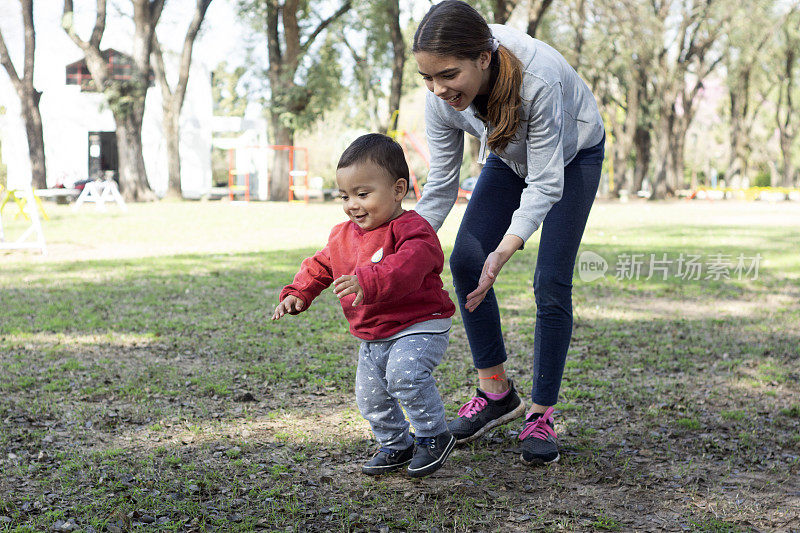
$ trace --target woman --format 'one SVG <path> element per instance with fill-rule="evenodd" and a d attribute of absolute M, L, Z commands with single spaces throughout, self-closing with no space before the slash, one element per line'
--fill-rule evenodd
<path fill-rule="evenodd" d="M 552 47 L 504 25 L 488 25 L 476 10 L 460 0 L 446 0 L 433 6 L 422 20 L 414 36 L 413 52 L 428 90 L 425 114 L 431 166 L 424 192 L 415 210 L 438 229 L 456 201 L 465 132 L 481 138 L 480 159 L 485 163 L 461 223 L 450 262 L 456 292 L 479 382 L 476 396 L 463 405 L 449 427 L 460 443 L 476 439 L 492 428 L 524 415 L 526 408 L 503 370 L 506 359 L 497 300 L 491 287 L 504 265 L 542 224 L 542 230 L 534 279 L 534 290 L 537 307 L 535 327 L 532 402 L 520 434 L 523 463 L 543 464 L 559 460 L 552 406 L 556 404 L 572 330 L 571 282 L 578 247 L 598 187 L 604 151 L 604 126 L 594 98 L 586 84 Z"/>

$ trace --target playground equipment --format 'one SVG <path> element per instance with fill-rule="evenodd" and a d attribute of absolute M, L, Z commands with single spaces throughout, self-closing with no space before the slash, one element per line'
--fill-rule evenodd
<path fill-rule="evenodd" d="M 251 189 L 250 180 L 251 172 L 239 172 L 235 163 L 236 157 L 236 148 L 232 148 L 228 150 L 228 188 L 229 200 L 233 201 L 237 194 L 244 194 L 244 201 L 250 201 L 250 191 Z M 239 183 L 238 179 L 241 175 L 243 179 L 243 183 Z"/>
<path fill-rule="evenodd" d="M 24 190 L 11 189 L 7 189 L 2 185 L 0 185 L 0 214 L 9 202 L 13 202 L 18 207 L 18 211 L 15 215 L 14 220 L 22 216 L 26 220 L 30 220 L 25 208 L 28 200 Z M 50 220 L 45 211 L 41 200 L 37 194 L 33 191 L 33 198 L 39 212 L 45 220 Z"/>
<path fill-rule="evenodd" d="M 272 145 L 271 148 L 278 150 L 285 150 L 289 152 L 288 158 L 289 160 L 289 175 L 288 202 L 299 202 L 302 200 L 295 200 L 295 191 L 300 190 L 304 190 L 304 199 L 302 202 L 308 203 L 309 199 L 309 152 L 306 147 L 302 147 L 279 145 Z M 294 170 L 295 153 L 298 150 L 304 153 L 304 170 Z M 302 178 L 304 183 L 303 187 L 299 187 L 294 184 L 295 178 Z"/>
<path fill-rule="evenodd" d="M 97 211 L 105 211 L 105 202 L 114 202 L 119 206 L 122 211 L 127 211 L 127 207 L 120 193 L 116 182 L 112 179 L 96 180 L 85 184 L 83 189 L 73 207 L 73 210 L 77 210 L 85 203 L 95 203 Z"/>
<path fill-rule="evenodd" d="M 424 143 L 412 132 L 398 129 L 399 110 L 395 110 L 391 116 L 389 129 L 387 131 L 387 135 L 399 143 L 403 148 L 409 168 L 409 175 L 416 199 L 418 200 L 422 197 L 417 177 L 412 168 L 410 157 L 411 152 L 409 149 L 409 145 L 418 156 L 422 158 L 428 168 L 430 167 L 430 156 Z"/>
<path fill-rule="evenodd" d="M 19 208 L 22 216 L 32 223 L 15 241 L 6 241 L 2 219 L 2 207 L 0 207 L 0 250 L 21 249 L 39 249 L 43 255 L 46 255 L 46 245 L 39 215 L 41 204 L 37 202 L 32 188 L 30 184 L 24 189 L 3 189 L 0 193 L 1 200 L 0 205 L 5 206 L 12 196 L 15 203 Z M 29 240 L 32 236 L 36 240 Z"/>
<path fill-rule="evenodd" d="M 243 144 L 234 139 L 218 139 L 214 141 L 216 147 L 227 150 L 228 168 L 228 182 L 227 195 L 233 201 L 238 195 L 245 201 L 250 201 L 252 189 L 255 189 L 255 197 L 260 200 L 266 200 L 269 196 L 269 185 L 270 179 L 269 162 L 275 151 L 287 151 L 289 162 L 288 176 L 289 180 L 288 197 L 289 202 L 308 202 L 310 189 L 309 182 L 309 152 L 307 147 L 284 145 L 273 145 Z M 296 152 L 303 152 L 302 168 L 296 168 Z M 295 199 L 299 194 L 303 196 L 302 200 Z"/>
<path fill-rule="evenodd" d="M 413 148 L 414 152 L 420 156 L 428 168 L 430 168 L 430 156 L 426 145 L 412 132 L 397 129 L 397 125 L 399 116 L 399 111 L 395 109 L 390 120 L 390 126 L 386 134 L 396 140 L 403 148 L 409 168 L 409 175 L 417 201 L 421 198 L 421 194 L 418 180 L 413 170 L 409 156 L 410 154 L 409 145 Z M 477 178 L 471 177 L 464 180 L 462 184 L 459 186 L 457 198 L 468 202 L 471 197 Z"/>

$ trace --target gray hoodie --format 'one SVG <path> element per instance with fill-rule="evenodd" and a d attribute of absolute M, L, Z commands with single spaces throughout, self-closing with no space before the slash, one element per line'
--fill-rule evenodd
<path fill-rule="evenodd" d="M 603 122 L 593 95 L 585 83 L 559 53 L 548 45 L 510 27 L 492 24 L 490 28 L 495 38 L 521 61 L 523 70 L 521 93 L 520 125 L 516 135 L 503 151 L 496 154 L 528 184 L 521 195 L 520 207 L 513 213 L 511 223 L 505 234 L 517 235 L 525 241 L 538 229 L 552 205 L 561 198 L 564 182 L 564 168 L 575 156 L 578 151 L 598 144 L 604 136 Z M 473 105 L 459 112 L 429 91 L 426 97 L 425 119 L 427 140 L 431 156 L 430 169 L 422 197 L 414 209 L 438 231 L 457 198 L 465 131 L 481 139 L 482 160 L 486 151 L 486 140 L 493 126 L 486 126 L 477 116 Z"/>

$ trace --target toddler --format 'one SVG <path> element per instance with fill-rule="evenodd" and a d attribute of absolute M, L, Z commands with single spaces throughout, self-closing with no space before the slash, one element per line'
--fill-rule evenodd
<path fill-rule="evenodd" d="M 429 475 L 441 467 L 455 445 L 455 439 L 447 429 L 444 407 L 432 374 L 446 350 L 454 307 L 441 281 L 444 258 L 437 236 L 430 224 L 414 211 L 405 211 L 400 205 L 408 190 L 408 167 L 401 147 L 389 137 L 378 133 L 358 137 L 343 153 L 337 166 L 336 178 L 344 210 L 350 220 L 333 227 L 325 248 L 303 262 L 292 283 L 282 290 L 272 320 L 307 310 L 314 298 L 332 283 L 349 324 L 350 332 L 361 340 L 356 377 L 356 397 L 360 412 L 370 424 L 381 449 L 361 467 L 364 474 L 377 475 L 405 468 L 413 478 Z M 404 409 L 416 433 L 410 433 Z"/>

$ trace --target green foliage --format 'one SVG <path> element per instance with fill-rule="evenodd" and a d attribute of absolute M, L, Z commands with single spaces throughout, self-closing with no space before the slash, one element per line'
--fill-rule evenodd
<path fill-rule="evenodd" d="M 297 4 L 296 16 L 300 26 L 300 32 L 295 43 L 286 43 L 285 39 L 288 34 L 281 25 L 287 14 L 275 15 L 279 25 L 277 29 L 279 43 L 273 43 L 267 38 L 268 46 L 277 46 L 280 51 L 273 51 L 269 70 L 259 66 L 252 67 L 257 79 L 265 81 L 263 106 L 272 117 L 277 117 L 281 127 L 294 131 L 307 130 L 317 122 L 325 110 L 333 106 L 340 96 L 342 71 L 340 66 L 341 60 L 332 35 L 343 31 L 336 21 L 327 26 L 323 43 L 319 45 L 318 40 L 310 41 L 313 29 L 321 22 L 322 2 L 304 1 Z M 256 33 L 268 36 L 267 21 L 272 17 L 270 3 L 262 0 L 238 0 L 239 15 Z M 294 62 L 286 56 L 289 50 L 297 50 L 297 56 Z M 282 73 L 269 83 L 270 71 Z M 290 7 L 282 6 L 284 11 Z"/>
<path fill-rule="evenodd" d="M 214 115 L 243 117 L 248 103 L 246 92 L 243 87 L 243 83 L 242 79 L 247 70 L 244 66 L 237 67 L 232 70 L 228 69 L 227 61 L 221 61 L 213 71 L 211 79 L 212 87 L 213 109 Z"/>
<path fill-rule="evenodd" d="M 762 170 L 757 173 L 753 185 L 756 187 L 769 187 L 771 184 L 771 176 L 769 172 L 764 170 Z"/>
<path fill-rule="evenodd" d="M 281 122 L 292 129 L 301 131 L 307 130 L 314 125 L 324 111 L 332 108 L 341 96 L 343 89 L 341 82 L 342 74 L 341 59 L 333 33 L 329 32 L 323 44 L 312 58 L 310 66 L 301 74 L 304 84 L 292 87 L 283 94 L 274 94 L 271 103 L 279 110 Z"/>
<path fill-rule="evenodd" d="M 111 82 L 104 88 L 102 92 L 106 99 L 106 104 L 115 117 L 123 118 L 128 117 L 137 111 L 138 105 L 143 107 L 145 94 L 147 89 L 145 82 L 134 79 L 123 81 L 116 80 Z"/>

